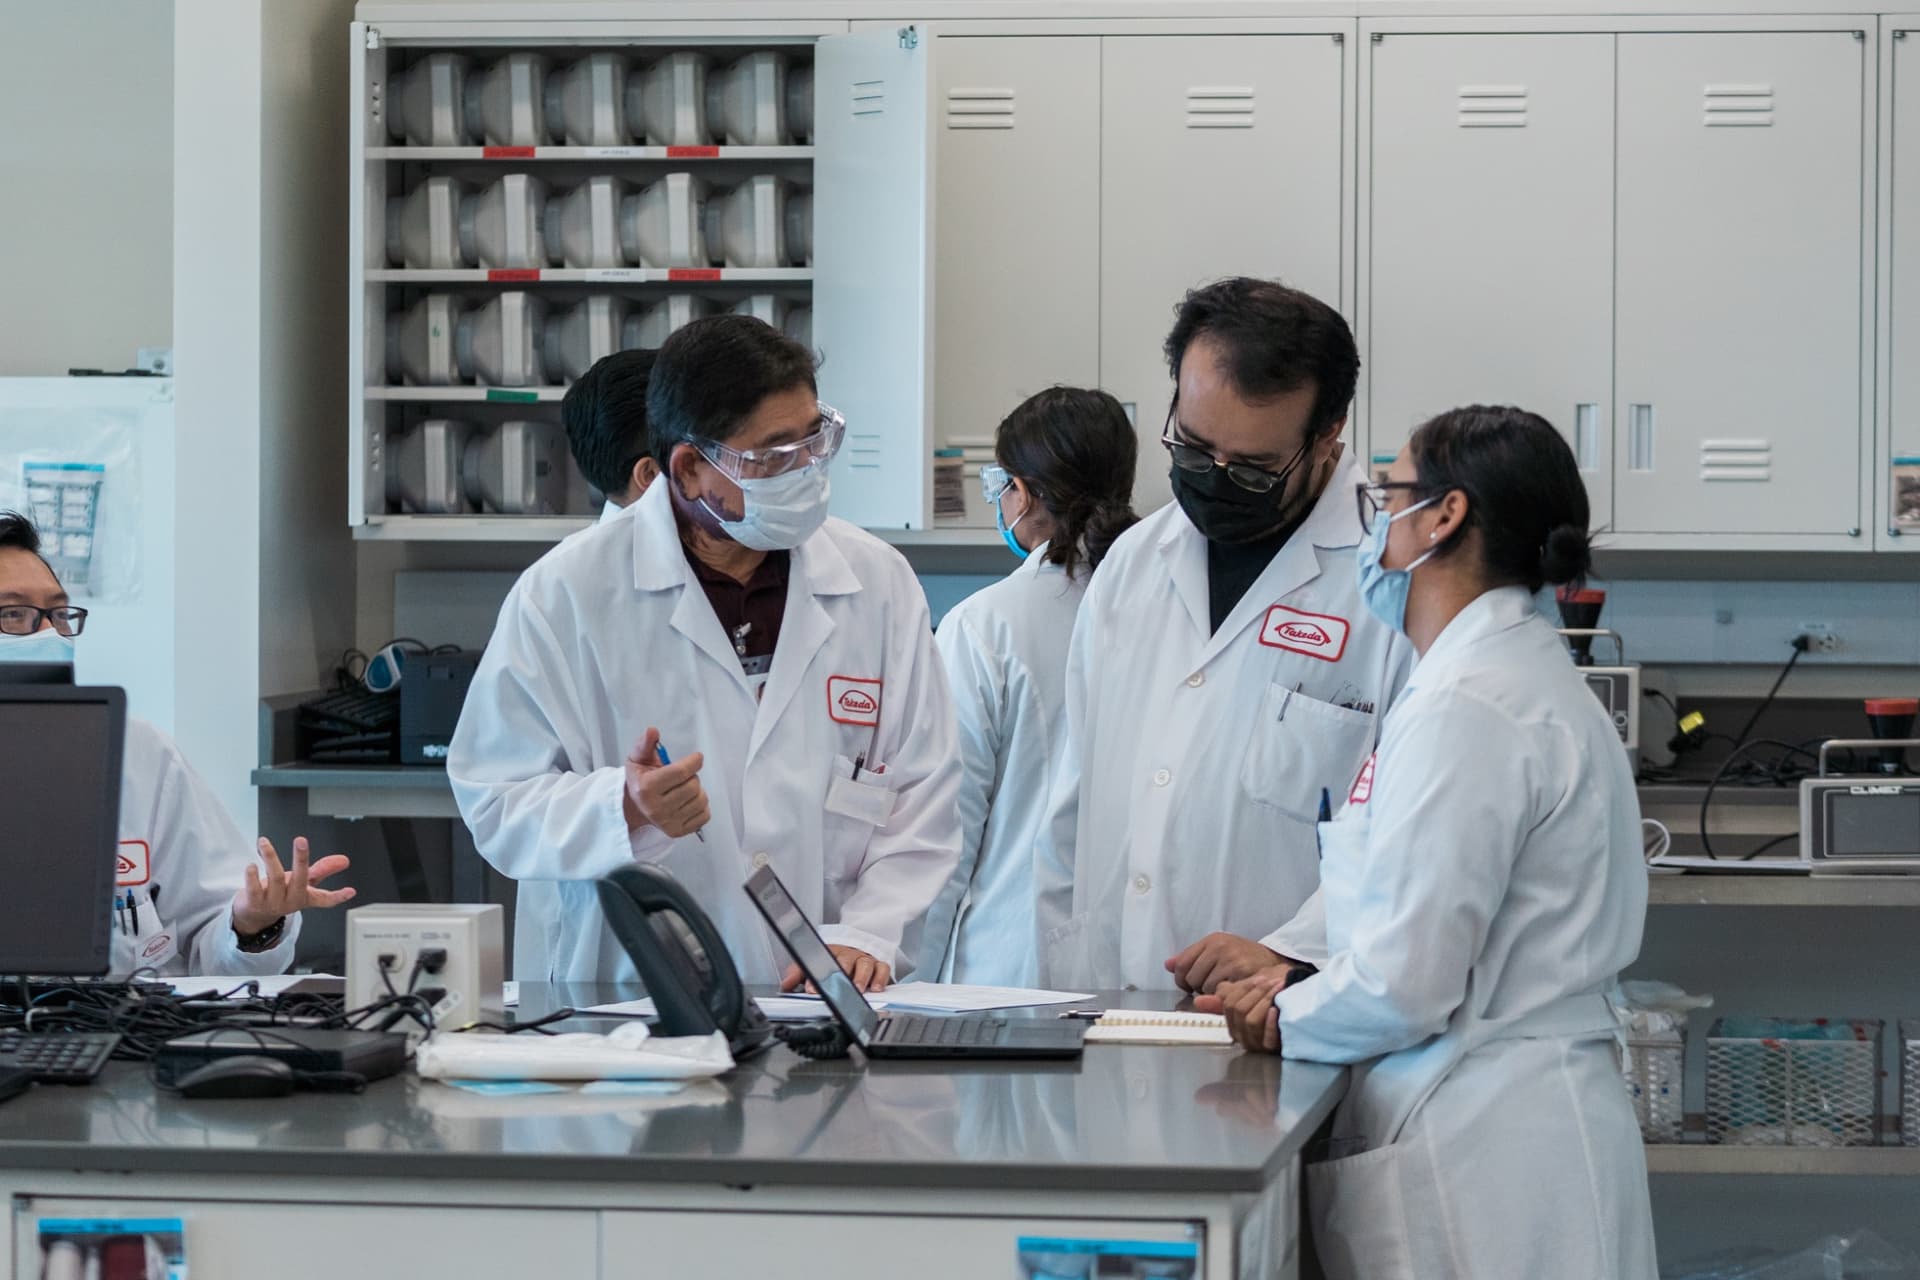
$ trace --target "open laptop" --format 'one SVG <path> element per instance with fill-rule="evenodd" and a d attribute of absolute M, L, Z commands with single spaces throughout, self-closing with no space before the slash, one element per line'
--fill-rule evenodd
<path fill-rule="evenodd" d="M 839 966 L 819 934 L 771 868 L 760 868 L 745 885 L 748 895 L 839 1022 L 865 1053 L 875 1059 L 977 1058 L 986 1059 L 1053 1059 L 1077 1057 L 1083 1052 L 1086 1024 L 1080 1020 L 982 1015 L 924 1016 L 880 1013 L 871 1006 Z"/>

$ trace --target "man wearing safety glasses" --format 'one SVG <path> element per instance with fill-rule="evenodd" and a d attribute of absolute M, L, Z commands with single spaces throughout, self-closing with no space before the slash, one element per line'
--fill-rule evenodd
<path fill-rule="evenodd" d="M 514 970 L 520 979 L 609 980 L 634 977 L 631 964 L 604 924 L 592 881 L 635 859 L 663 867 L 685 884 L 719 928 L 746 983 L 797 982 L 741 887 L 753 870 L 771 865 L 805 908 L 856 983 L 871 991 L 884 987 L 910 963 L 909 924 L 923 915 L 958 859 L 956 728 L 922 590 L 902 556 L 874 537 L 827 515 L 830 465 L 844 437 L 845 421 L 817 398 L 812 354 L 758 319 L 730 314 L 692 321 L 662 346 L 649 377 L 646 421 L 661 475 L 627 515 L 569 540 L 528 570 L 509 596 L 469 694 L 447 763 L 456 798 L 483 857 L 520 884 Z"/>
<path fill-rule="evenodd" d="M 1093 579 L 1075 625 L 1067 672 L 1068 749 L 1057 778 L 1050 829 L 1038 853 L 1044 982 L 1050 986 L 1212 989 L 1287 960 L 1311 964 L 1325 959 L 1324 918 L 1307 906 L 1318 888 L 1316 823 L 1349 797 L 1374 747 L 1379 721 L 1409 674 L 1413 653 L 1406 640 L 1374 619 L 1359 599 L 1352 560 L 1362 535 L 1352 494 L 1366 474 L 1340 438 L 1357 381 L 1359 358 L 1347 323 L 1327 304 L 1276 283 L 1238 277 L 1187 294 L 1165 346 L 1176 395 L 1163 434 L 1176 502 L 1146 518 L 1119 541 Z"/>

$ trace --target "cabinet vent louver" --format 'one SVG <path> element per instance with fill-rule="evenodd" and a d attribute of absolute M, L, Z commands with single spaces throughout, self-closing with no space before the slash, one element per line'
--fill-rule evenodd
<path fill-rule="evenodd" d="M 1464 85 L 1458 90 L 1457 123 L 1460 128 L 1526 128 L 1529 99 L 1527 86 L 1523 85 Z"/>
<path fill-rule="evenodd" d="M 1255 89 L 1245 86 L 1194 86 L 1187 90 L 1185 101 L 1185 126 L 1190 129 L 1251 129 L 1254 124 Z"/>
<path fill-rule="evenodd" d="M 947 91 L 946 122 L 947 129 L 1011 129 L 1015 127 L 1015 91 L 1011 88 L 954 88 Z"/>
<path fill-rule="evenodd" d="M 1765 84 L 1708 84 L 1703 91 L 1704 124 L 1708 127 L 1771 127 L 1773 120 L 1773 87 Z"/>
<path fill-rule="evenodd" d="M 851 88 L 851 113 L 855 118 L 866 117 L 878 117 L 884 115 L 886 108 L 886 85 L 884 80 L 856 81 Z"/>
<path fill-rule="evenodd" d="M 1701 441 L 1699 457 L 1700 480 L 1707 482 L 1767 483 L 1771 478 L 1771 443 L 1763 439 L 1709 439 Z"/>

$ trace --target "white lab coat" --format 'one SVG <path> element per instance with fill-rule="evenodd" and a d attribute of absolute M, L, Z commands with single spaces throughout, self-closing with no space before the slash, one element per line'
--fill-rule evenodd
<path fill-rule="evenodd" d="M 528 570 L 509 594 L 466 701 L 447 762 L 454 795 L 483 857 L 519 884 L 514 970 L 520 980 L 623 980 L 636 973 L 604 922 L 592 881 L 633 860 L 662 866 L 683 882 L 715 921 L 747 983 L 776 982 L 787 961 L 741 887 L 755 867 L 771 864 L 830 942 L 860 947 L 905 973 L 912 965 L 899 951 L 907 924 L 923 915 L 958 857 L 954 796 L 958 773 L 951 705 L 934 649 L 925 597 L 904 559 L 880 540 L 834 519 L 793 552 L 782 628 L 763 697 L 758 702 L 684 554 L 665 485 L 655 485 L 627 512 L 557 547 Z M 627 828 L 623 807 L 626 758 L 651 725 L 674 760 L 701 751 L 712 818 L 702 840 Z"/>
<path fill-rule="evenodd" d="M 294 958 L 301 916 L 291 915 L 277 945 L 255 954 L 240 951 L 231 923 L 232 901 L 243 886 L 246 866 L 258 857 L 254 841 L 243 836 L 216 796 L 190 766 L 171 739 L 148 722 L 129 717 L 125 732 L 116 895 L 133 894 L 134 910 L 114 913 L 112 974 L 122 978 L 146 968 L 164 975 L 268 975 L 286 972 Z M 122 932 L 133 927 L 133 916 L 138 915 L 138 933 Z M 279 849 L 285 866 L 292 850 Z"/>
<path fill-rule="evenodd" d="M 1065 673 L 1068 645 L 1089 572 L 1082 563 L 1074 577 L 1045 559 L 1044 543 L 1008 577 L 965 599 L 943 618 L 936 637 L 955 705 L 963 773 L 959 789 L 960 861 L 928 916 L 919 968 L 955 983 L 1035 987 L 1040 977 L 1035 897 L 1034 850 L 1047 823 L 1053 770 L 1065 735 Z"/>
<path fill-rule="evenodd" d="M 1287 1057 L 1361 1065 L 1334 1127 L 1343 1157 L 1309 1169 L 1309 1201 L 1329 1276 L 1648 1278 L 1656 1269 L 1642 1144 L 1617 1065 L 1609 994 L 1639 951 L 1647 897 L 1635 784 L 1615 730 L 1526 593 L 1516 586 L 1485 593 L 1454 619 L 1425 655 L 1388 719 L 1377 755 L 1349 792 L 1350 802 L 1324 829 L 1323 900 L 1330 958 L 1318 975 L 1278 996 L 1282 1050 Z"/>
<path fill-rule="evenodd" d="M 1072 989 L 1173 989 L 1164 961 L 1211 932 L 1227 930 L 1308 960 L 1315 957 L 1283 930 L 1319 884 L 1315 828 L 1323 789 L 1339 797 L 1374 747 L 1380 717 L 1405 681 L 1414 654 L 1406 638 L 1375 620 L 1359 598 L 1353 552 L 1361 537 L 1354 488 L 1367 477 L 1350 453 L 1343 455 L 1313 510 L 1216 632 L 1211 635 L 1206 542 L 1177 504 L 1169 504 L 1121 537 L 1091 582 L 1071 642 L 1066 691 L 1068 733 L 1039 862 L 1044 984 Z"/>

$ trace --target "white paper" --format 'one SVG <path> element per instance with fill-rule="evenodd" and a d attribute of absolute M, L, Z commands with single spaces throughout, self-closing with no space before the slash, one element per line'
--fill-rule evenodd
<path fill-rule="evenodd" d="M 876 1008 L 902 1009 L 911 1011 L 956 1013 L 1071 1003 L 1092 999 L 1091 994 L 1037 989 L 911 982 L 889 988 L 880 998 L 869 998 Z"/>
<path fill-rule="evenodd" d="M 503 1005 L 507 1008 L 516 1008 L 519 1002 L 519 981 L 509 980 L 503 983 Z"/>
<path fill-rule="evenodd" d="M 338 975 L 324 974 L 284 974 L 263 976 L 184 976 L 173 980 L 173 990 L 176 996 L 195 996 L 212 991 L 232 1000 L 246 1000 L 256 998 L 272 999 L 278 996 L 291 986 L 311 978 L 340 980 Z M 249 983 L 258 985 L 257 996 L 246 988 Z"/>
<path fill-rule="evenodd" d="M 626 1023 L 607 1034 L 576 1033 L 546 1036 L 435 1032 L 416 1048 L 415 1069 L 422 1079 L 509 1080 L 694 1079 L 716 1076 L 735 1066 L 725 1037 L 716 1032 L 708 1036 L 653 1038 L 644 1023 Z"/>
<path fill-rule="evenodd" d="M 812 1021 L 831 1017 L 831 1012 L 818 996 L 797 996 L 759 997 L 756 1002 L 764 1014 L 772 1021 Z M 642 999 L 599 1005 L 579 1011 L 585 1014 L 620 1017 L 652 1018 L 658 1015 L 652 998 Z"/>
<path fill-rule="evenodd" d="M 1807 864 L 1798 858 L 1767 857 L 1745 860 L 1730 856 L 1714 860 L 1703 856 L 1680 856 L 1668 854 L 1649 860 L 1649 868 L 1655 872 L 1703 872 L 1740 875 L 1766 874 L 1783 875 L 1806 875 L 1810 872 Z"/>

